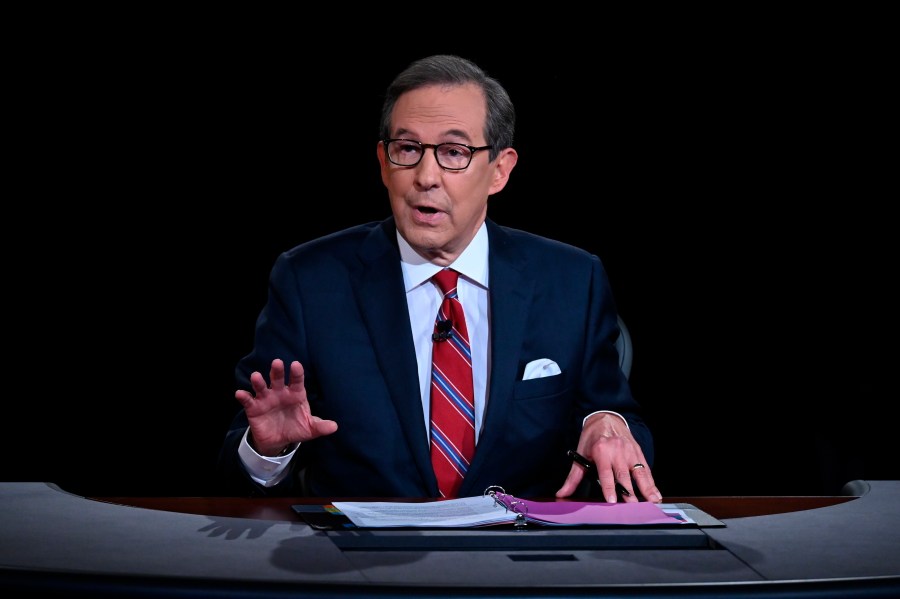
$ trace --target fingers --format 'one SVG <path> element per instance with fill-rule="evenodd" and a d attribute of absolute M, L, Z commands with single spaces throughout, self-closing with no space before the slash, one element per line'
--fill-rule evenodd
<path fill-rule="evenodd" d="M 563 485 L 556 493 L 556 497 L 560 498 L 569 497 L 576 491 L 584 476 L 584 468 L 581 466 L 573 463 L 569 473 Z"/>
<path fill-rule="evenodd" d="M 245 409 L 251 408 L 256 400 L 260 401 L 280 396 L 286 387 L 290 393 L 301 393 L 305 391 L 304 383 L 305 377 L 303 368 L 299 361 L 293 361 L 290 366 L 289 383 L 285 385 L 285 371 L 284 362 L 280 359 L 274 359 L 271 364 L 270 373 L 271 388 L 268 382 L 260 372 L 255 371 L 251 374 L 249 380 L 253 391 L 239 390 L 235 392 L 235 397 Z"/>
<path fill-rule="evenodd" d="M 243 390 L 237 390 L 235 393 L 235 397 L 245 409 L 252 403 L 253 399 L 253 395 L 247 391 Z"/>
<path fill-rule="evenodd" d="M 598 479 L 600 486 L 602 495 L 607 503 L 617 503 L 619 499 L 617 484 L 617 477 L 611 469 L 605 468 L 599 471 Z M 635 500 L 632 493 L 630 499 Z M 630 486 L 630 479 L 627 484 Z M 629 499 L 624 496 L 623 499 Z"/>
<path fill-rule="evenodd" d="M 298 393 L 304 391 L 304 382 L 305 378 L 304 373 L 304 369 L 299 361 L 293 361 L 290 366 L 289 387 L 290 391 Z"/>
<path fill-rule="evenodd" d="M 642 497 L 649 502 L 658 503 L 662 502 L 662 496 L 656 486 L 647 468 L 637 470 L 620 467 L 615 469 L 601 470 L 598 478 L 603 496 L 608 503 L 625 502 L 640 502 Z"/>
<path fill-rule="evenodd" d="M 273 359 L 270 370 L 270 375 L 271 387 L 273 391 L 279 391 L 285 387 L 285 373 L 284 362 L 280 359 Z"/>
<path fill-rule="evenodd" d="M 253 392 L 256 397 L 263 395 L 267 392 L 268 388 L 267 382 L 264 378 L 261 373 L 257 372 L 253 372 L 250 377 L 250 382 L 253 389 Z"/>
<path fill-rule="evenodd" d="M 656 486 L 651 473 L 648 467 L 645 466 L 640 468 L 632 468 L 629 478 L 633 479 L 639 491 L 646 501 L 656 503 L 662 503 L 662 494 Z"/>
<path fill-rule="evenodd" d="M 614 490 L 617 498 L 621 497 L 622 502 L 638 502 L 639 499 L 635 491 L 631 477 L 627 468 L 618 468 L 615 472 Z M 606 496 L 605 491 L 603 496 Z"/>
<path fill-rule="evenodd" d="M 286 386 L 285 379 L 285 371 L 284 362 L 280 359 L 274 359 L 271 364 L 269 380 L 271 381 L 271 388 L 267 383 L 261 373 L 255 372 L 251 373 L 250 381 L 253 388 L 254 394 L 258 397 L 270 389 L 273 391 L 280 391 L 287 386 L 292 392 L 299 392 L 304 390 L 304 369 L 299 361 L 293 361 L 290 366 L 290 372 L 289 381 Z"/>
<path fill-rule="evenodd" d="M 657 503 L 661 502 L 661 496 L 652 481 L 644 487 L 634 484 L 628 468 L 620 468 L 614 472 L 610 469 L 601 471 L 598 480 L 604 500 L 608 503 L 627 502 L 639 502 L 640 500 L 635 490 L 640 489 L 641 495 L 649 501 Z M 571 496 L 577 489 L 585 474 L 584 468 L 574 463 L 563 485 L 556 493 L 556 497 L 562 498 Z"/>
<path fill-rule="evenodd" d="M 662 495 L 656 486 L 650 468 L 644 463 L 645 459 L 639 447 L 618 447 L 609 443 L 603 443 L 590 458 L 596 468 L 596 474 L 602 495 L 607 503 L 646 501 L 656 503 L 662 503 Z"/>
<path fill-rule="evenodd" d="M 633 483 L 630 470 L 621 459 L 613 461 L 609 451 L 602 453 L 599 460 L 591 460 L 576 452 L 568 451 L 569 455 L 574 460 L 569 473 L 562 487 L 555 494 L 559 498 L 572 496 L 585 476 L 592 478 L 596 476 L 604 499 L 607 503 L 628 502 L 637 502 L 641 500 L 635 491 L 636 487 Z M 645 468 L 642 464 L 638 464 L 639 468 Z M 646 486 L 646 490 L 650 490 L 650 486 Z"/>

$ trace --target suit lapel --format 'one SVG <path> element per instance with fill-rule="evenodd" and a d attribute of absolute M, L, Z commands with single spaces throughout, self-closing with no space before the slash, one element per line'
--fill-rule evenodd
<path fill-rule="evenodd" d="M 418 377 L 418 369 L 405 294 L 394 220 L 389 218 L 373 231 L 363 243 L 358 253 L 363 267 L 358 274 L 354 287 L 357 303 L 373 343 L 375 354 L 396 410 L 398 419 L 411 454 L 423 478 L 423 482 L 433 495 L 438 491 L 431 463 L 422 407 Z"/>
<path fill-rule="evenodd" d="M 487 404 L 482 429 L 474 459 L 460 490 L 461 496 L 481 494 L 485 489 L 474 488 L 485 463 L 489 461 L 494 447 L 501 439 L 511 404 L 511 398 L 519 367 L 519 361 L 529 310 L 532 300 L 534 280 L 526 275 L 524 258 L 516 249 L 509 236 L 496 225 L 488 220 L 489 250 L 489 282 L 491 325 L 491 370 Z"/>

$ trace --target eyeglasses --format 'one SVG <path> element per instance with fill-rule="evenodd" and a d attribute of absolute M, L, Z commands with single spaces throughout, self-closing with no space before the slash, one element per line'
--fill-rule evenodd
<path fill-rule="evenodd" d="M 491 149 L 491 145 L 475 147 L 459 143 L 426 144 L 418 141 L 406 139 L 387 139 L 383 141 L 389 161 L 399 166 L 414 166 L 418 164 L 424 155 L 426 148 L 433 148 L 436 160 L 439 166 L 446 170 L 456 171 L 465 169 L 469 166 L 474 155 L 477 151 Z"/>

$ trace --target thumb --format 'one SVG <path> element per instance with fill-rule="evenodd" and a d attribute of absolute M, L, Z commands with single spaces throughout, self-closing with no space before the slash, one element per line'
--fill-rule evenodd
<path fill-rule="evenodd" d="M 326 420 L 313 416 L 311 424 L 314 437 L 329 435 L 337 431 L 338 427 L 337 423 L 332 420 Z"/>

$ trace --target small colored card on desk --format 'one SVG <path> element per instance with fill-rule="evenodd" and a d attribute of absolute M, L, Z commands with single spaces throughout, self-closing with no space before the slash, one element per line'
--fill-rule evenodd
<path fill-rule="evenodd" d="M 353 529 L 357 527 L 350 519 L 331 504 L 297 504 L 292 506 L 292 510 L 297 514 L 312 528 L 318 530 L 330 530 Z"/>

